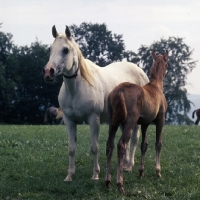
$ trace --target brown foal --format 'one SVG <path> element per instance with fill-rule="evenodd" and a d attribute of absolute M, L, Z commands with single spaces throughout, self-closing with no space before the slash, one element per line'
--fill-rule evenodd
<path fill-rule="evenodd" d="M 153 64 L 150 70 L 150 82 L 143 87 L 127 82 L 122 83 L 113 89 L 108 98 L 108 107 L 110 120 L 109 123 L 109 134 L 107 142 L 106 152 L 107 158 L 107 164 L 105 182 L 109 188 L 111 180 L 110 167 L 112 154 L 114 147 L 114 140 L 119 124 L 122 128 L 122 134 L 117 146 L 118 148 L 118 158 L 117 181 L 118 189 L 123 193 L 125 193 L 123 185 L 123 156 L 124 156 L 128 141 L 130 140 L 132 132 L 134 128 L 137 124 L 141 125 L 142 138 L 141 147 L 141 160 L 139 170 L 140 177 L 144 176 L 144 159 L 145 153 L 147 149 L 148 144 L 146 135 L 148 126 L 153 122 L 155 123 L 156 127 L 156 141 L 155 145 L 156 153 L 156 165 L 155 169 L 156 171 L 157 177 L 161 177 L 160 157 L 160 153 L 162 145 L 162 140 L 161 136 L 163 127 L 165 122 L 165 115 L 167 107 L 167 103 L 165 97 L 163 93 L 163 82 L 167 67 L 168 52 L 167 51 L 162 55 L 158 55 L 154 52 L 152 52 L 152 57 L 154 60 Z"/>

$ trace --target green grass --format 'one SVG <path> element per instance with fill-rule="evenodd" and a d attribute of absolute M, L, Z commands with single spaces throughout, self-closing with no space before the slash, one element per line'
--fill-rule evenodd
<path fill-rule="evenodd" d="M 0 128 L 0 199 L 49 199 L 102 199 L 176 199 L 188 199 L 200 199 L 200 126 L 165 126 L 163 132 L 163 146 L 161 156 L 161 170 L 162 178 L 157 180 L 154 169 L 155 163 L 155 126 L 150 126 L 148 130 L 148 140 L 149 144 L 145 159 L 145 176 L 141 179 L 138 178 L 138 169 L 140 158 L 140 149 L 137 147 L 135 162 L 135 166 L 132 172 L 128 173 L 124 173 L 124 185 L 126 192 L 124 196 L 117 191 L 116 183 L 117 157 L 115 148 L 111 166 L 112 176 L 112 181 L 111 188 L 107 189 L 104 182 L 106 161 L 105 150 L 105 146 L 107 138 L 108 125 L 101 125 L 99 142 L 100 148 L 99 159 L 101 170 L 100 175 L 100 179 L 96 181 L 91 180 L 92 175 L 93 161 L 90 151 L 90 140 L 89 127 L 86 125 L 78 125 L 78 131 L 76 159 L 76 173 L 73 177 L 73 181 L 69 183 L 62 182 L 67 175 L 68 161 L 68 137 L 64 126 L 13 126 L 1 125 Z M 120 134 L 119 130 L 115 142 L 117 143 Z"/>

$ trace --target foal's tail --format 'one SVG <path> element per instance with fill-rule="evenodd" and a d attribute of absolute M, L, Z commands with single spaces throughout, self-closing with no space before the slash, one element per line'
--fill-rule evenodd
<path fill-rule="evenodd" d="M 123 122 L 124 122 L 127 116 L 127 109 L 126 107 L 124 94 L 122 90 L 120 89 L 119 89 L 111 92 L 108 98 L 108 108 L 110 113 L 111 119 L 112 126 L 113 125 L 117 126 L 119 125 Z"/>
<path fill-rule="evenodd" d="M 196 111 L 195 109 L 192 114 L 192 118 L 194 118 L 194 114 Z"/>
<path fill-rule="evenodd" d="M 48 123 L 49 119 L 49 108 L 47 108 L 45 114 L 44 118 L 44 122 L 45 124 Z"/>

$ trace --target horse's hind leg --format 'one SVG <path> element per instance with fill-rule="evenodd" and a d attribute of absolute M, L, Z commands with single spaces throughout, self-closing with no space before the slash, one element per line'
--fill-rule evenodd
<path fill-rule="evenodd" d="M 145 155 L 148 145 L 146 133 L 147 131 L 148 125 L 141 125 L 142 136 L 141 149 L 141 160 L 139 168 L 139 173 L 140 177 L 144 176 L 144 159 Z"/>
<path fill-rule="evenodd" d="M 111 160 L 112 154 L 114 147 L 114 140 L 118 126 L 114 126 L 110 125 L 109 128 L 109 135 L 106 146 L 106 154 L 107 158 L 106 173 L 105 182 L 107 187 L 110 187 L 111 178 L 110 169 Z"/>
<path fill-rule="evenodd" d="M 127 145 L 131 137 L 133 129 L 131 128 L 134 127 L 132 123 L 130 124 L 124 124 L 122 129 L 123 129 L 121 138 L 120 139 L 118 143 L 118 164 L 117 177 L 117 181 L 118 189 L 121 191 L 119 192 L 125 193 L 125 191 L 123 187 L 123 160 L 125 153 Z"/>
<path fill-rule="evenodd" d="M 138 125 L 137 124 L 134 128 L 132 136 L 129 142 L 130 143 L 130 147 L 128 149 L 127 147 L 126 153 L 125 155 L 124 166 L 124 170 L 127 171 L 131 171 L 133 166 L 134 166 L 134 159 L 135 153 L 139 138 L 140 134 L 140 129 L 139 131 L 140 126 Z M 127 152 L 128 151 L 130 151 L 130 156 L 128 157 L 126 157 L 127 156 L 129 152 Z"/>

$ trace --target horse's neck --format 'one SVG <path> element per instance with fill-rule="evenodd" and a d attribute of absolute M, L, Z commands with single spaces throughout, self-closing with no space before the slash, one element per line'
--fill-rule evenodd
<path fill-rule="evenodd" d="M 77 79 L 76 81 L 77 77 L 76 79 L 74 78 L 68 79 L 64 77 L 63 78 L 63 82 L 64 80 L 65 87 L 68 91 L 69 95 L 72 97 L 75 95 L 77 86 L 77 81 L 76 83 Z"/>
<path fill-rule="evenodd" d="M 78 82 L 80 81 L 80 68 L 77 73 L 77 77 L 67 78 L 63 76 L 63 80 L 65 85 L 65 87 L 68 91 L 70 96 L 73 97 L 75 95 Z M 66 73 L 65 71 L 65 75 L 67 76 L 72 76 L 75 72 L 76 71 L 78 66 L 75 67 L 74 65 L 70 71 Z"/>

